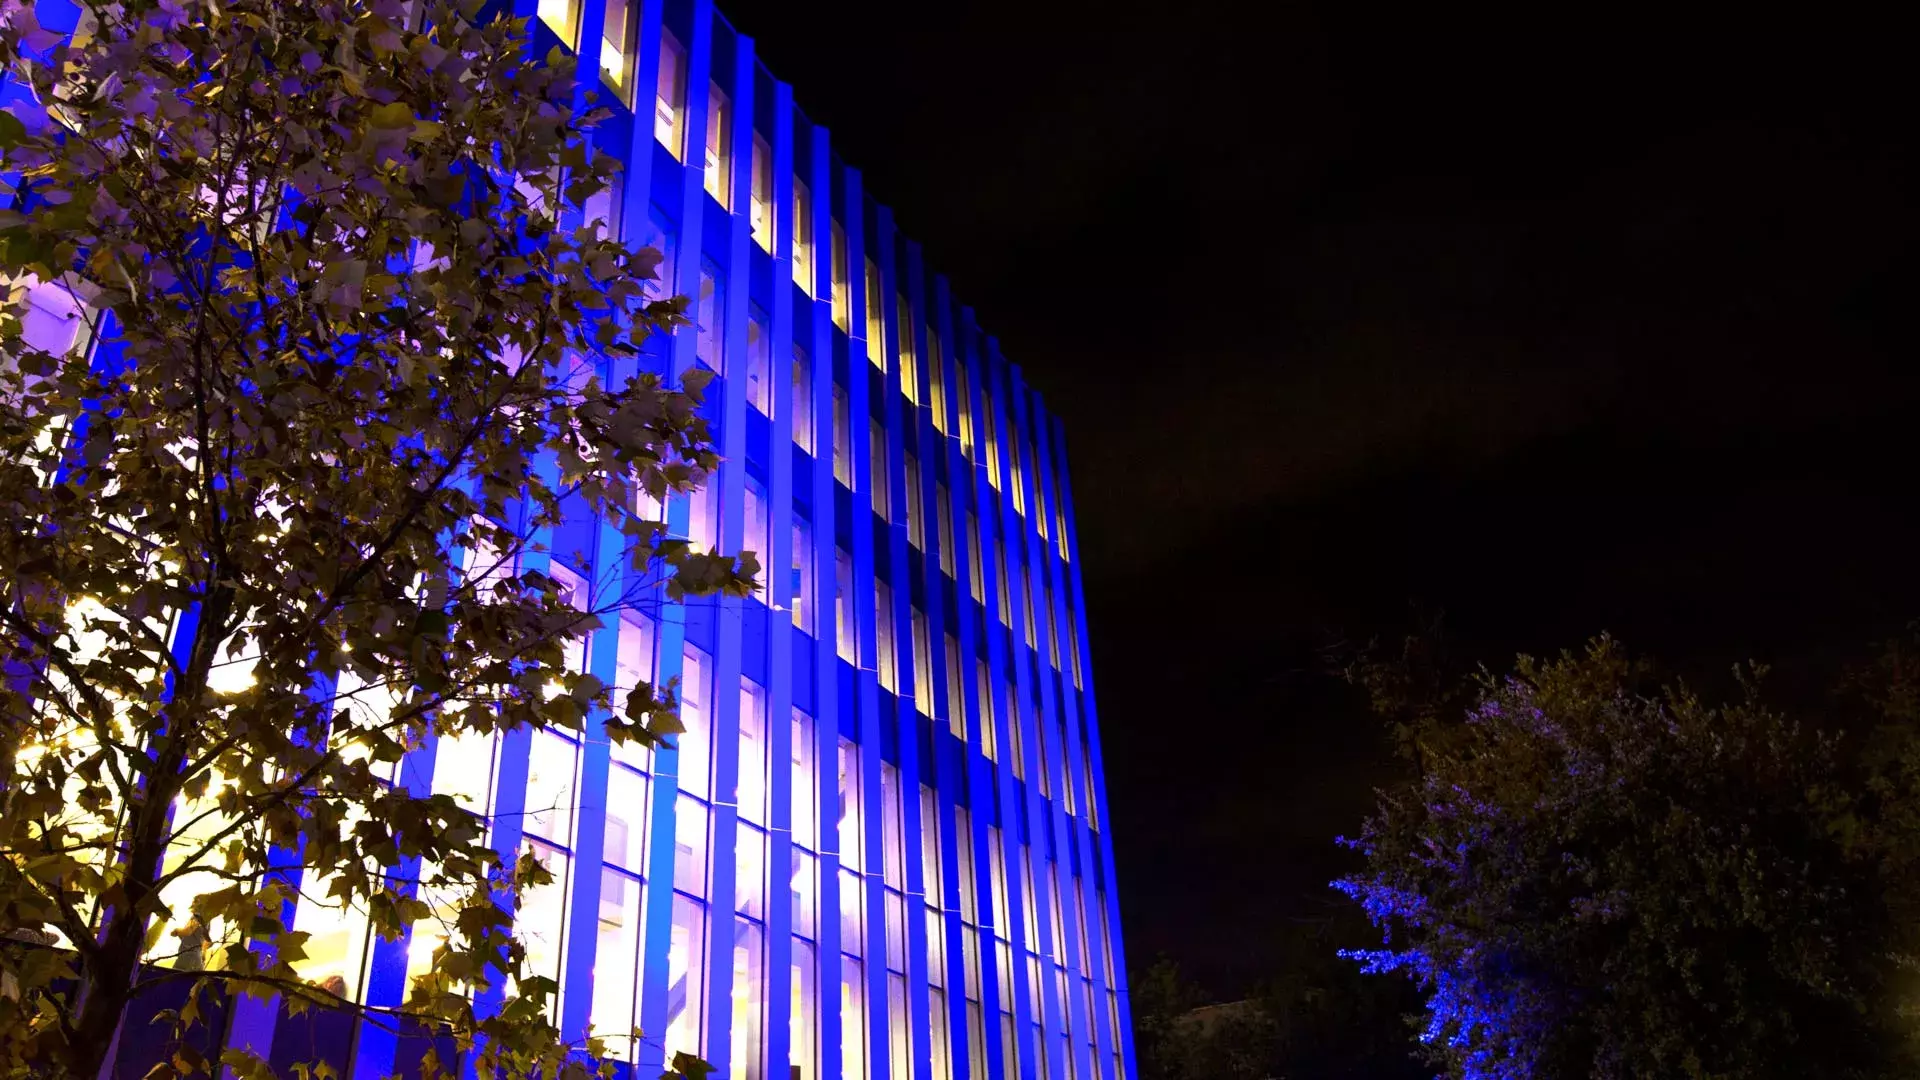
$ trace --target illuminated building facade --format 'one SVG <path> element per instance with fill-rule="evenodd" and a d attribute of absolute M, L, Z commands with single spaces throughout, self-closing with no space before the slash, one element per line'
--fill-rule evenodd
<path fill-rule="evenodd" d="M 632 610 L 577 651 L 577 660 L 612 684 L 680 677 L 687 733 L 677 749 L 646 753 L 544 731 L 437 749 L 429 783 L 487 806 L 501 850 L 530 846 L 557 875 L 517 915 L 536 970 L 558 980 L 561 1030 L 570 1038 L 648 1033 L 624 1053 L 626 1075 L 654 1077 L 676 1049 L 697 1053 L 741 1080 L 1040 1078 L 1127 1080 L 1134 1068 L 1072 506 L 1061 428 L 977 324 L 794 102 L 708 0 L 516 0 L 535 24 L 534 55 L 571 48 L 614 112 L 596 138 L 627 165 L 605 212 L 631 244 L 659 246 L 666 289 L 695 298 L 692 326 L 653 350 L 676 374 L 701 365 L 719 374 L 707 396 L 725 463 L 706 493 L 668 506 L 672 528 L 703 544 L 761 553 L 764 595 Z M 370 1004 L 398 1004 L 433 942 L 379 940 L 359 919 L 302 905 L 294 927 L 313 932 L 306 974 Z M 404 1074 L 419 1041 L 324 1016 L 255 1015 L 240 1007 L 227 1037 L 270 1046 L 276 1062 L 321 1055 L 350 1077 Z M 600 579 L 590 522 L 554 537 L 554 576 L 582 584 Z"/>

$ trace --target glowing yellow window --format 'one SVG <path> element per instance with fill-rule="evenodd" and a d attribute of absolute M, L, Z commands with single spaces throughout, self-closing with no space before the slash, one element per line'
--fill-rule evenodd
<path fill-rule="evenodd" d="M 885 369 L 885 320 L 880 272 L 872 260 L 865 260 L 865 284 L 866 356 L 877 368 Z"/>
<path fill-rule="evenodd" d="M 989 483 L 995 491 L 1000 490 L 999 459 L 993 401 L 983 386 L 982 408 L 983 426 L 983 449 Z"/>
<path fill-rule="evenodd" d="M 538 0 L 537 15 L 559 38 L 562 44 L 569 49 L 577 50 L 579 26 L 579 0 Z"/>
<path fill-rule="evenodd" d="M 730 209 L 731 158 L 730 154 L 731 120 L 729 99 L 717 84 L 710 84 L 704 160 L 704 189 L 725 209 Z"/>
<path fill-rule="evenodd" d="M 896 323 L 899 339 L 898 348 L 902 391 L 909 404 L 918 404 L 918 376 L 914 346 L 914 337 L 912 312 L 904 295 L 896 295 Z"/>
<path fill-rule="evenodd" d="M 843 227 L 836 221 L 831 225 L 831 290 L 832 316 L 834 324 L 844 332 L 850 332 L 850 304 L 847 243 Z"/>
<path fill-rule="evenodd" d="M 1024 516 L 1026 512 L 1024 471 L 1022 465 L 1024 456 L 1023 451 L 1024 444 L 1018 431 L 1010 429 L 1012 480 L 1012 494 L 1015 513 Z"/>
<path fill-rule="evenodd" d="M 956 359 L 955 391 L 958 398 L 958 434 L 963 454 L 971 460 L 974 453 L 974 432 L 972 420 L 969 375 L 964 360 Z"/>
<path fill-rule="evenodd" d="M 635 59 L 633 37 L 635 26 L 628 0 L 605 0 L 605 8 L 600 55 L 601 80 L 631 109 L 633 103 L 633 68 Z"/>
<path fill-rule="evenodd" d="M 796 177 L 794 182 L 793 199 L 793 218 L 792 271 L 793 281 L 811 298 L 815 292 L 813 245 L 810 193 L 804 184 Z"/>
<path fill-rule="evenodd" d="M 750 223 L 753 238 L 764 251 L 772 253 L 774 242 L 772 157 L 770 148 L 763 138 L 755 134 L 752 148 L 752 184 L 750 196 Z"/>
<path fill-rule="evenodd" d="M 939 338 L 935 328 L 929 324 L 927 337 L 928 349 L 928 374 L 932 420 L 935 430 L 943 435 L 947 433 L 947 398 L 944 382 L 944 368 Z"/>
<path fill-rule="evenodd" d="M 685 50 L 671 33 L 663 29 L 656 90 L 654 129 L 655 138 L 677 160 L 684 160 Z"/>

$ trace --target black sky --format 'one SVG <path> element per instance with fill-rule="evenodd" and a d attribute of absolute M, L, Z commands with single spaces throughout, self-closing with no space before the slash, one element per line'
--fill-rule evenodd
<path fill-rule="evenodd" d="M 1167 951 L 1225 994 L 1263 975 L 1263 925 L 1316 910 L 1339 863 L 1330 838 L 1355 827 L 1389 766 L 1380 733 L 1315 666 L 1318 646 L 1401 630 L 1410 604 L 1440 611 L 1471 653 L 1489 659 L 1574 645 L 1604 629 L 1684 667 L 1819 655 L 1894 631 L 1920 613 L 1914 438 L 1920 386 L 1910 315 L 1915 233 L 1910 61 L 1893 26 L 1829 7 L 1419 6 L 1328 0 L 1299 4 L 996 1 L 957 5 L 727 0 L 722 7 L 852 164 L 1067 423 L 1128 943 L 1135 963 Z"/>

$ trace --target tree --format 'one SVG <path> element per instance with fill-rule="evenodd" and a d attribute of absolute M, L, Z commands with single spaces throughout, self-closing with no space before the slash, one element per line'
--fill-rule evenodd
<path fill-rule="evenodd" d="M 392 781 L 398 763 L 451 740 L 554 727 L 653 745 L 680 730 L 670 687 L 611 686 L 564 660 L 623 603 L 751 590 L 756 560 L 696 551 L 641 508 L 696 488 L 716 465 L 694 372 L 673 388 L 639 362 L 645 337 L 682 322 L 683 300 L 648 297 L 660 256 L 603 237 L 614 162 L 594 152 L 569 59 L 528 60 L 524 20 L 484 17 L 478 0 L 436 6 L 416 33 L 400 0 L 95 0 L 71 36 L 42 30 L 29 2 L 0 5 L 0 57 L 32 102 L 0 115 L 0 165 L 14 196 L 0 213 L 0 519 L 4 669 L 0 737 L 0 1069 L 13 1076 L 98 1076 L 143 979 L 191 983 L 189 1003 L 168 1017 L 183 1031 L 211 996 L 277 997 L 287 1009 L 357 1007 L 375 1023 L 425 1025 L 476 1056 L 481 1075 L 565 1077 L 592 1068 L 604 1046 L 564 1047 L 547 1013 L 554 981 L 526 971 L 509 912 L 550 877 L 536 858 L 491 848 L 484 819 L 461 801 Z M 401 1008 L 355 1006 L 301 975 L 304 936 L 289 924 L 293 900 L 362 908 L 380 936 L 445 934 Z M 569 594 L 547 562 L 563 504 L 604 523 L 593 541 L 612 572 Z M 95 356 L 40 332 L 51 302 L 66 304 Z M 261 1058 L 240 1046 L 222 1064 L 242 1075 L 265 1075 Z M 155 1074 L 216 1069 L 185 1048 Z"/>
<path fill-rule="evenodd" d="M 1853 737 L 1796 723 L 1760 700 L 1757 671 L 1742 672 L 1743 692 L 1729 704 L 1713 705 L 1686 689 L 1644 690 L 1646 668 L 1604 637 L 1583 653 L 1542 662 L 1522 657 L 1510 678 L 1481 678 L 1476 705 L 1444 738 L 1422 739 L 1423 776 L 1387 793 L 1355 842 L 1367 861 L 1364 871 L 1338 883 L 1386 933 L 1386 948 L 1357 953 L 1368 971 L 1410 975 L 1425 996 L 1423 1041 L 1434 1061 L 1453 1077 L 1856 1077 L 1906 1074 L 1916 1060 L 1903 1007 L 1911 982 L 1898 957 L 1912 954 L 1912 923 L 1897 916 L 1912 894 L 1912 739 Z"/>

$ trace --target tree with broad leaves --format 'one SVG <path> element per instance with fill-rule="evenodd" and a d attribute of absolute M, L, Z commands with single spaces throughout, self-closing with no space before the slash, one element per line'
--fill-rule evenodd
<path fill-rule="evenodd" d="M 1366 858 L 1364 870 L 1338 883 L 1386 933 L 1386 948 L 1352 953 L 1369 971 L 1409 975 L 1424 997 L 1421 1041 L 1447 1076 L 1475 1080 L 1575 1077 L 1883 1077 L 1915 1075 L 1915 857 L 1920 854 L 1920 757 L 1915 736 L 1912 650 L 1893 647 L 1868 681 L 1880 690 L 1842 702 L 1818 726 L 1794 721 L 1758 696 L 1759 670 L 1739 671 L 1742 692 L 1729 704 L 1712 704 L 1685 688 L 1651 689 L 1646 666 L 1603 637 L 1582 654 L 1543 661 L 1522 657 L 1511 677 L 1482 676 L 1468 716 L 1415 725 L 1420 777 L 1382 795 L 1377 810 L 1353 844 Z"/>
<path fill-rule="evenodd" d="M 42 29 L 28 0 L 0 0 L 0 52 L 16 103 L 0 116 L 0 286 L 0 720 L 0 1074 L 92 1079 L 104 1073 L 137 991 L 176 979 L 192 989 L 168 1019 L 184 1031 L 211 996 L 353 1011 L 367 1023 L 437 1032 L 486 1076 L 559 1078 L 605 1070 L 602 1040 L 567 1046 L 550 1018 L 555 981 L 528 971 L 510 911 L 551 876 L 536 858 L 489 847 L 488 821 L 459 799 L 396 780 L 399 766 L 451 741 L 545 727 L 652 746 L 680 731 L 670 687 L 607 685 L 565 659 L 616 607 L 752 590 L 756 560 L 695 550 L 647 509 L 699 487 L 718 463 L 699 409 L 703 379 L 664 380 L 641 353 L 646 337 L 682 323 L 683 301 L 649 296 L 660 252 L 627 250 L 603 228 L 616 163 L 596 153 L 570 59 L 529 60 L 525 21 L 485 16 L 477 0 L 438 4 L 414 30 L 401 0 L 88 0 L 73 34 Z M 398 1007 L 363 1006 L 302 975 L 306 935 L 291 925 L 296 902 L 360 910 L 381 938 L 440 941 Z M 599 579 L 565 590 L 547 562 L 563 503 L 596 517 Z M 244 1045 L 206 1061 L 185 1044 L 153 1074 L 267 1075 L 267 1063 Z M 46 333 L 49 309 L 69 315 L 66 333 Z"/>

